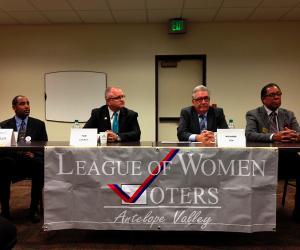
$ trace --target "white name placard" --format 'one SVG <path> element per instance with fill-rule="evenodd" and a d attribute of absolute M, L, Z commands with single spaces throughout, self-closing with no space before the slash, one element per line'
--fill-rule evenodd
<path fill-rule="evenodd" d="M 70 146 L 97 146 L 97 129 L 92 128 L 86 129 L 81 129 L 73 128 L 71 129 L 70 140 Z"/>
<path fill-rule="evenodd" d="M 217 146 L 220 147 L 246 147 L 246 143 L 245 130 L 243 129 L 218 129 L 217 132 Z"/>
<path fill-rule="evenodd" d="M 13 132 L 13 129 L 0 129 L 0 146 L 9 146 L 16 145 L 16 139 Z"/>

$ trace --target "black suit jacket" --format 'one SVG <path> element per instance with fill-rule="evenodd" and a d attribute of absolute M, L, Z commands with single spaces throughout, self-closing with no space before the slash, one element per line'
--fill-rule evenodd
<path fill-rule="evenodd" d="M 199 134 L 200 130 L 198 114 L 192 105 L 191 107 L 183 108 L 181 111 L 179 125 L 177 129 L 177 136 L 179 141 L 188 141 L 190 136 L 193 134 Z M 207 113 L 207 130 L 211 131 L 216 132 L 218 128 L 228 128 L 228 126 L 224 116 L 223 109 L 210 107 Z"/>
<path fill-rule="evenodd" d="M 28 117 L 28 120 L 26 130 L 26 136 L 30 136 L 31 137 L 31 141 L 48 141 L 48 138 L 46 130 L 45 123 L 42 121 L 38 119 L 30 117 Z M 0 123 L 1 128 L 7 128 L 5 129 L 11 128 L 9 129 L 14 129 L 14 131 L 17 131 L 16 122 L 15 117 L 12 118 L 4 121 Z"/>
<path fill-rule="evenodd" d="M 118 134 L 122 141 L 139 141 L 141 132 L 140 129 L 137 118 L 139 114 L 127 108 L 121 108 L 119 116 L 119 132 Z M 107 105 L 92 110 L 91 116 L 83 128 L 97 128 L 98 132 L 104 132 L 107 130 L 111 130 L 111 126 L 109 112 Z"/>

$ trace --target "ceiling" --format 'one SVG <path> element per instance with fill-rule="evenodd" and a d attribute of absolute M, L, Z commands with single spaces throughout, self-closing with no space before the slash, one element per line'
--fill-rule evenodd
<path fill-rule="evenodd" d="M 99 23 L 165 23 L 171 18 L 183 17 L 189 22 L 222 22 L 233 21 L 238 22 L 245 21 L 249 22 L 266 21 L 300 21 L 300 0 L 0 0 L 0 24 L 76 24 Z"/>

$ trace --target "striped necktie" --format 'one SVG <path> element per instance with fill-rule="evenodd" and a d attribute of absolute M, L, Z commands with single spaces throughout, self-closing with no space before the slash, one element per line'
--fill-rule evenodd
<path fill-rule="evenodd" d="M 200 133 L 204 130 L 206 129 L 205 122 L 205 116 L 203 115 L 199 115 L 200 122 L 199 120 Z"/>
<path fill-rule="evenodd" d="M 271 112 L 269 116 L 270 128 L 270 133 L 274 133 L 278 132 L 277 123 L 277 113 L 275 112 Z"/>
<path fill-rule="evenodd" d="M 22 120 L 18 133 L 18 140 L 16 141 L 20 142 L 19 141 L 23 142 L 25 141 L 26 133 L 26 125 L 24 120 Z"/>
<path fill-rule="evenodd" d="M 112 131 L 115 133 L 118 133 L 119 131 L 118 117 L 118 113 L 116 112 L 114 112 L 113 117 Z"/>

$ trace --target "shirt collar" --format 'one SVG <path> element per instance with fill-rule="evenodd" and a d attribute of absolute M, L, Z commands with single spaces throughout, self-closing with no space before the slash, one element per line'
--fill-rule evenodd
<path fill-rule="evenodd" d="M 20 118 L 16 116 L 15 117 L 15 118 L 17 126 L 20 125 L 21 125 L 21 124 L 23 120 Z M 28 116 L 27 115 L 25 119 L 24 120 L 26 126 L 28 122 Z"/>
<path fill-rule="evenodd" d="M 268 115 L 269 116 L 273 111 L 268 108 L 264 105 L 264 107 Z M 278 110 L 277 108 L 274 112 L 278 115 Z"/>
<path fill-rule="evenodd" d="M 108 106 L 109 116 L 111 120 L 113 117 L 113 113 L 114 115 L 115 111 L 112 111 Z M 119 113 L 118 114 L 119 116 L 120 111 L 121 110 L 115 112 Z"/>
<path fill-rule="evenodd" d="M 203 117 L 205 120 L 207 117 L 207 112 L 203 114 L 198 114 L 198 117 L 204 116 Z"/>

